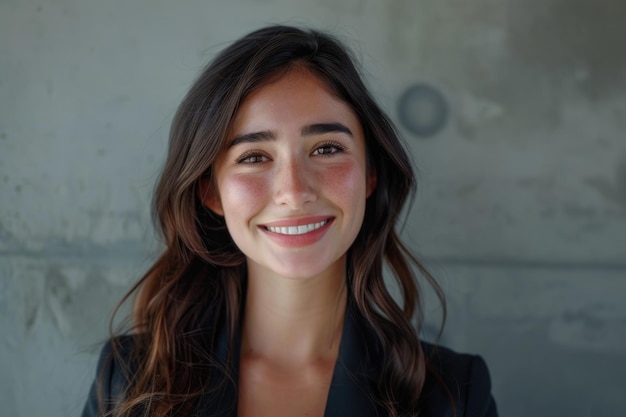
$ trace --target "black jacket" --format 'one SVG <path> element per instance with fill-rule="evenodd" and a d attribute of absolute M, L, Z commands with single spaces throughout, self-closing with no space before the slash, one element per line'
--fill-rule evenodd
<path fill-rule="evenodd" d="M 448 389 L 429 372 L 421 396 L 419 417 L 453 417 L 453 410 L 450 395 L 454 398 L 457 417 L 497 417 L 496 405 L 492 397 L 489 373 L 484 361 L 480 356 L 456 353 L 448 349 L 423 342 L 423 347 L 430 366 L 437 372 Z M 351 417 L 386 416 L 386 410 L 373 402 L 367 388 L 376 382 L 376 354 L 370 347 L 375 344 L 372 333 L 363 323 L 354 309 L 348 308 L 338 357 L 331 383 L 324 417 Z M 222 389 L 205 395 L 201 398 L 195 413 L 196 417 L 237 417 L 237 397 L 236 380 L 239 366 L 236 362 L 230 374 L 235 376 L 235 383 L 227 385 Z M 102 350 L 98 366 L 98 374 L 103 376 L 103 393 L 107 403 L 113 403 L 123 395 L 127 383 L 120 369 L 120 364 L 111 360 L 111 346 L 109 341 Z M 96 393 L 96 383 L 94 382 L 81 417 L 96 417 L 100 411 Z M 217 356 L 222 363 L 226 363 L 228 334 L 224 329 L 218 337 Z M 120 342 L 122 357 L 127 356 L 132 348 L 132 336 L 122 336 Z M 213 379 L 217 382 L 220 375 L 214 375 Z M 236 337 L 236 349 L 241 345 Z M 234 357 L 239 358 L 238 350 Z"/>

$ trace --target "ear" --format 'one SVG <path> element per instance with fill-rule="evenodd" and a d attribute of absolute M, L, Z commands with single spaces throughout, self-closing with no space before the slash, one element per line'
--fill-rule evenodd
<path fill-rule="evenodd" d="M 203 205 L 216 214 L 220 216 L 224 216 L 223 210 L 220 197 L 211 179 L 207 178 L 203 178 L 200 183 L 199 187 L 200 197 Z"/>
<path fill-rule="evenodd" d="M 377 178 L 375 170 L 371 167 L 367 167 L 366 189 L 366 196 L 369 197 L 372 193 L 376 187 L 377 182 Z"/>

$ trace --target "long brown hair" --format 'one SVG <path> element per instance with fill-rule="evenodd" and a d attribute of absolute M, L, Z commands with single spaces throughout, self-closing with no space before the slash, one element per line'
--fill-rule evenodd
<path fill-rule="evenodd" d="M 227 325 L 232 336 L 238 324 L 246 278 L 245 257 L 232 241 L 223 218 L 203 207 L 200 182 L 212 180 L 214 163 L 224 149 L 227 132 L 241 102 L 253 91 L 282 75 L 295 66 L 306 69 L 324 81 L 333 93 L 352 108 L 362 124 L 370 168 L 376 173 L 376 187 L 367 200 L 363 225 L 347 255 L 349 297 L 378 339 L 383 355 L 379 386 L 373 388 L 372 396 L 394 416 L 412 415 L 415 411 L 426 376 L 426 361 L 418 337 L 423 318 L 421 294 L 416 272 L 426 278 L 442 302 L 445 321 L 445 302 L 442 292 L 431 276 L 401 242 L 395 229 L 405 202 L 413 195 L 416 183 L 412 165 L 393 125 L 369 93 L 347 49 L 333 37 L 321 32 L 284 26 L 272 26 L 252 32 L 223 50 L 199 76 L 179 107 L 172 124 L 167 159 L 154 194 L 154 218 L 165 244 L 165 251 L 124 299 L 134 294 L 132 367 L 127 369 L 130 382 L 124 399 L 112 412 L 118 416 L 136 415 L 140 411 L 151 416 L 190 416 L 216 362 L 210 347 L 215 344 L 217 328 Z M 393 298 L 383 277 L 383 267 L 386 263 L 401 290 L 402 301 L 399 305 Z M 119 356 L 120 346 L 113 344 Z M 417 330 L 411 322 L 417 319 Z"/>

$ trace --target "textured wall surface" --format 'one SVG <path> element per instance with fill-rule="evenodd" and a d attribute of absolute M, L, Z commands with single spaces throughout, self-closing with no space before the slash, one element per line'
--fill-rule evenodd
<path fill-rule="evenodd" d="M 491 369 L 494 391 L 502 416 L 621 416 L 626 388 L 626 60 L 622 47 L 626 34 L 626 3 L 620 0 L 426 0 L 420 1 L 328 0 L 295 2 L 287 0 L 188 1 L 2 0 L 0 4 L 0 417 L 61 416 L 78 415 L 93 377 L 98 344 L 106 337 L 109 313 L 130 285 L 149 265 L 157 249 L 149 218 L 149 198 L 164 153 L 169 122 L 178 103 L 200 68 L 229 41 L 262 24 L 281 22 L 306 24 L 334 31 L 356 48 L 374 92 L 395 120 L 398 98 L 413 83 L 428 83 L 447 99 L 449 115 L 444 129 L 430 138 L 419 138 L 402 129 L 420 171 L 421 187 L 403 234 L 441 281 L 449 297 L 449 321 L 442 341 L 455 349 L 483 354 Z"/>

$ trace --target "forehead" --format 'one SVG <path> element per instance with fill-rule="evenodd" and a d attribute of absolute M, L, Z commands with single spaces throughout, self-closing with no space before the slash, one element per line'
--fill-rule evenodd
<path fill-rule="evenodd" d="M 348 123 L 354 127 L 362 125 L 351 106 L 339 98 L 323 80 L 308 70 L 300 68 L 296 68 L 258 88 L 244 98 L 233 120 L 231 135 L 242 134 L 242 130 L 267 129 L 273 127 L 287 128 L 291 126 L 300 128 L 303 124 L 310 123 L 338 121 Z"/>

